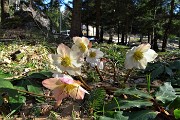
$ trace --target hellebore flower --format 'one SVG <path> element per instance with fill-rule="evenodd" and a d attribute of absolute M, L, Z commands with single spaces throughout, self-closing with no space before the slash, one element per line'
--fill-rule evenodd
<path fill-rule="evenodd" d="M 67 46 L 62 43 L 62 44 L 59 45 L 57 49 L 57 53 L 59 54 L 51 54 L 48 56 L 51 61 L 55 66 L 58 71 L 58 72 L 62 72 L 66 71 L 67 72 L 71 75 L 73 75 L 80 74 L 81 72 L 80 66 L 82 65 L 79 61 L 78 63 L 78 59 L 79 59 L 76 53 L 73 51 Z"/>
<path fill-rule="evenodd" d="M 99 59 L 103 57 L 104 53 L 101 51 L 99 50 L 101 49 L 98 49 L 90 48 L 87 55 L 86 60 L 87 62 L 92 63 L 96 61 L 98 60 L 96 59 Z"/>
<path fill-rule="evenodd" d="M 82 37 L 73 37 L 74 45 L 72 46 L 72 50 L 75 51 L 79 54 L 79 53 L 82 54 L 86 54 L 88 50 L 89 41 L 88 38 L 84 37 L 80 38 Z"/>
<path fill-rule="evenodd" d="M 125 68 L 129 69 L 136 68 L 141 69 L 145 69 L 147 65 L 147 63 L 153 61 L 158 55 L 154 50 L 150 49 L 151 45 L 149 44 L 142 44 L 136 47 L 134 47 L 126 53 Z"/>
<path fill-rule="evenodd" d="M 82 84 L 78 81 L 74 81 L 72 77 L 68 75 L 58 74 L 55 73 L 53 76 L 56 78 L 45 79 L 47 80 L 42 81 L 43 86 L 51 90 L 52 90 L 53 96 L 54 96 L 56 101 L 57 101 L 57 104 L 55 105 L 59 106 L 64 98 L 68 97 L 69 96 L 73 98 L 74 99 L 83 99 L 85 94 L 85 93 L 89 94 L 85 89 L 80 86 Z"/>

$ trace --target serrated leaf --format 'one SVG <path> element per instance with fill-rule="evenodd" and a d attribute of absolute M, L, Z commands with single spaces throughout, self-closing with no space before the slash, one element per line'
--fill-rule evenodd
<path fill-rule="evenodd" d="M 155 95 L 156 99 L 163 102 L 164 103 L 169 102 L 175 99 L 176 95 L 174 94 L 176 94 L 173 88 L 170 83 L 171 82 L 165 82 L 164 85 L 160 86 L 159 91 L 157 91 Z"/>
<path fill-rule="evenodd" d="M 31 85 L 27 85 L 27 87 L 28 91 L 33 93 L 40 94 L 42 95 L 43 93 L 42 89 L 40 87 Z"/>
<path fill-rule="evenodd" d="M 52 77 L 53 73 L 48 71 L 41 71 L 40 73 L 44 75 L 48 78 Z"/>
<path fill-rule="evenodd" d="M 43 74 L 39 73 L 33 73 L 29 75 L 28 78 L 33 79 L 41 79 L 42 80 L 47 78 L 47 76 Z"/>
<path fill-rule="evenodd" d="M 125 115 L 129 116 L 129 120 L 152 120 L 157 116 L 158 112 L 156 112 L 149 110 L 141 110 L 143 111 L 139 111 L 128 113 Z"/>
<path fill-rule="evenodd" d="M 175 109 L 174 111 L 174 115 L 176 119 L 180 119 L 180 109 Z"/>
<path fill-rule="evenodd" d="M 170 67 L 165 66 L 165 72 L 170 76 L 174 75 L 173 74 L 172 69 L 168 68 Z"/>
<path fill-rule="evenodd" d="M 164 72 L 164 66 L 162 65 L 153 70 L 151 74 L 151 78 L 152 80 L 156 78 Z"/>
<path fill-rule="evenodd" d="M 174 69 L 180 70 L 180 60 L 177 60 L 175 61 L 171 63 L 170 62 L 170 66 L 173 70 Z"/>
<path fill-rule="evenodd" d="M 153 97 L 147 93 L 141 91 L 136 89 L 137 88 L 127 88 L 123 89 L 117 89 L 119 90 L 115 91 L 115 95 L 119 95 L 124 94 L 132 95 L 138 98 L 145 98 L 152 99 Z"/>
<path fill-rule="evenodd" d="M 173 109 L 180 108 L 180 97 L 176 97 L 169 105 L 169 109 Z"/>
<path fill-rule="evenodd" d="M 97 119 L 100 120 L 116 120 L 114 119 L 109 117 L 103 116 L 101 116 Z"/>
<path fill-rule="evenodd" d="M 123 116 L 122 114 L 124 113 L 121 111 L 116 111 L 114 112 L 112 117 L 108 116 L 110 117 L 104 116 L 100 116 L 98 120 L 128 120 L 128 116 Z"/>
<path fill-rule="evenodd" d="M 118 109 L 117 101 L 118 101 L 118 103 L 120 107 L 120 109 L 129 109 L 134 107 L 143 108 L 148 106 L 152 106 L 153 104 L 153 103 L 147 100 L 128 100 L 116 99 L 118 100 L 116 101 L 112 101 L 109 103 L 105 105 L 105 110 L 109 110 Z"/>

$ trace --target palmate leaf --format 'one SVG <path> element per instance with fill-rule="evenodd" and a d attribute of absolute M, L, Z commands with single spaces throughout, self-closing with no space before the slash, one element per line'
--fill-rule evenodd
<path fill-rule="evenodd" d="M 162 101 L 164 103 L 169 102 L 175 99 L 176 97 L 176 95 L 174 94 L 176 94 L 173 88 L 170 83 L 171 82 L 165 82 L 164 85 L 160 86 L 159 91 L 157 91 L 155 95 L 156 99 L 157 100 Z"/>
<path fill-rule="evenodd" d="M 101 116 L 97 119 L 100 120 L 128 120 L 128 116 L 123 116 L 122 114 L 124 113 L 121 111 L 115 111 L 111 117 L 109 116 L 110 117 L 105 116 Z"/>
<path fill-rule="evenodd" d="M 118 101 L 118 103 L 120 107 L 120 109 L 129 109 L 134 107 L 143 108 L 148 106 L 152 106 L 154 104 L 152 102 L 145 100 L 141 100 L 137 99 L 129 100 L 116 99 L 117 101 L 116 101 L 114 100 L 109 103 L 105 105 L 105 110 L 109 110 L 118 109 L 118 107 L 117 103 Z"/>
<path fill-rule="evenodd" d="M 159 76 L 163 73 L 165 69 L 164 65 L 161 64 L 161 65 L 152 71 L 151 76 L 152 81 L 153 80 Z"/>
<path fill-rule="evenodd" d="M 153 97 L 147 93 L 141 91 L 136 89 L 137 88 L 128 88 L 124 89 L 117 89 L 119 90 L 115 91 L 115 95 L 127 94 L 130 95 L 134 96 L 138 98 L 145 98 L 152 99 Z"/>
<path fill-rule="evenodd" d="M 139 111 L 133 112 L 125 113 L 126 116 L 129 116 L 129 120 L 155 120 L 153 119 L 157 116 L 158 112 L 156 112 L 149 110 L 141 110 L 143 111 Z"/>
<path fill-rule="evenodd" d="M 180 108 L 180 97 L 179 96 L 175 98 L 168 106 L 169 109 L 173 109 Z"/>

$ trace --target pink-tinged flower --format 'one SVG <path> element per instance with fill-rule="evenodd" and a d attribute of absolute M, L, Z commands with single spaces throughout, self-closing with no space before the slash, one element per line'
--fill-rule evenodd
<path fill-rule="evenodd" d="M 86 61 L 91 64 L 92 67 L 97 66 L 101 69 L 103 68 L 103 62 L 99 60 L 101 59 L 99 58 L 102 58 L 104 54 L 101 50 L 100 52 L 100 49 L 98 49 L 90 48 L 87 54 Z"/>
<path fill-rule="evenodd" d="M 89 94 L 85 89 L 80 86 L 82 84 L 78 81 L 75 81 L 71 76 L 60 74 L 56 74 L 55 72 L 54 77 L 56 78 L 45 79 L 47 80 L 42 81 L 43 86 L 51 90 L 52 90 L 53 96 L 54 96 L 56 101 L 57 101 L 57 106 L 59 106 L 64 98 L 68 97 L 69 96 L 73 98 L 74 99 L 83 99 L 85 94 L 85 93 Z"/>
<path fill-rule="evenodd" d="M 129 69 L 136 68 L 141 69 L 145 69 L 147 65 L 147 63 L 153 61 L 158 55 L 154 50 L 150 49 L 151 45 L 149 44 L 142 44 L 137 47 L 134 47 L 126 53 L 125 68 Z"/>
<path fill-rule="evenodd" d="M 88 50 L 88 47 L 90 46 L 88 46 L 90 42 L 89 42 L 88 38 L 84 37 L 80 38 L 82 37 L 73 37 L 74 46 L 73 44 L 72 49 L 73 50 L 75 51 L 79 54 L 86 54 Z"/>
<path fill-rule="evenodd" d="M 56 69 L 58 72 L 62 72 L 66 71 L 67 72 L 71 75 L 81 74 L 79 73 L 81 73 L 81 69 L 80 68 L 82 64 L 79 61 L 78 63 L 79 59 L 79 58 L 75 52 L 73 51 L 67 46 L 63 44 L 60 44 L 57 49 L 57 53 L 59 54 L 51 54 L 48 56 L 53 64 L 55 65 Z"/>

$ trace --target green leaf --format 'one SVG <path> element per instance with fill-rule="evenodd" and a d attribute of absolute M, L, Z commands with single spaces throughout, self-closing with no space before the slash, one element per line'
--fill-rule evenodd
<path fill-rule="evenodd" d="M 44 75 L 48 78 L 52 77 L 53 73 L 49 71 L 41 71 L 40 73 Z"/>
<path fill-rule="evenodd" d="M 33 73 L 29 75 L 28 78 L 33 79 L 41 79 L 42 80 L 47 79 L 47 76 L 41 73 Z"/>
<path fill-rule="evenodd" d="M 137 88 L 127 88 L 123 89 L 117 89 L 119 90 L 115 91 L 115 95 L 127 94 L 130 95 L 134 96 L 138 98 L 145 98 L 152 99 L 153 97 L 147 93 L 141 91 L 136 89 Z"/>
<path fill-rule="evenodd" d="M 113 116 L 111 117 L 110 116 L 100 116 L 98 120 L 128 120 L 128 117 L 127 116 L 124 116 L 122 115 L 123 113 L 122 111 L 116 111 L 113 113 Z M 113 117 L 113 118 L 112 118 Z"/>
<path fill-rule="evenodd" d="M 175 109 L 174 111 L 174 115 L 176 119 L 180 119 L 180 109 Z"/>
<path fill-rule="evenodd" d="M 3 102 L 3 98 L 0 94 L 0 106 L 1 106 Z"/>
<path fill-rule="evenodd" d="M 177 60 L 171 63 L 170 64 L 171 69 L 175 69 L 180 70 L 180 60 Z"/>
<path fill-rule="evenodd" d="M 149 110 L 143 110 L 141 111 L 131 112 L 124 114 L 128 116 L 129 116 L 129 120 L 152 120 L 157 116 L 158 112 L 156 112 Z"/>
<path fill-rule="evenodd" d="M 165 72 L 170 76 L 174 75 L 173 74 L 172 69 L 168 68 L 170 67 L 165 66 Z"/>
<path fill-rule="evenodd" d="M 152 80 L 156 78 L 164 72 L 164 65 L 160 65 L 160 66 L 153 70 L 151 74 L 151 76 Z"/>
<path fill-rule="evenodd" d="M 7 80 L 3 79 L 0 79 L 0 88 L 13 88 L 13 86 L 11 82 Z"/>
<path fill-rule="evenodd" d="M 180 108 L 180 97 L 176 97 L 169 105 L 169 109 L 173 109 Z"/>
<path fill-rule="evenodd" d="M 120 109 L 129 109 L 135 107 L 141 108 L 149 106 L 152 106 L 154 104 L 152 102 L 145 100 L 127 100 L 117 99 L 118 103 L 120 107 Z M 105 110 L 110 110 L 119 108 L 118 107 L 118 106 L 116 102 L 117 101 L 112 101 L 106 105 L 105 106 Z"/>
<path fill-rule="evenodd" d="M 164 85 L 160 86 L 159 91 L 157 91 L 155 95 L 156 99 L 163 102 L 164 103 L 169 102 L 175 99 L 176 95 L 174 94 L 176 94 L 173 88 L 170 83 L 171 82 L 165 82 Z"/>
<path fill-rule="evenodd" d="M 0 72 L 0 78 L 6 79 L 4 78 L 12 77 L 12 74 L 8 73 L 4 73 L 1 69 Z"/>
<path fill-rule="evenodd" d="M 27 85 L 27 87 L 28 91 L 34 93 L 43 95 L 43 92 L 41 88 L 37 86 L 29 85 Z"/>

